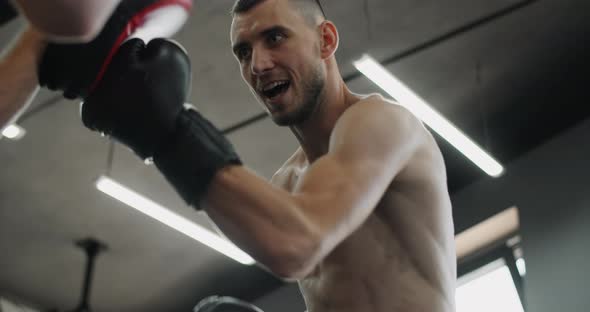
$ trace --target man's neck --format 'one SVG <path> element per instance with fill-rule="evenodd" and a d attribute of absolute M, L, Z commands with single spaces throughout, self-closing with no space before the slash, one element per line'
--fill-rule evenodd
<path fill-rule="evenodd" d="M 309 163 L 313 163 L 318 158 L 322 156 L 328 152 L 331 134 L 334 127 L 339 118 L 347 108 L 359 100 L 358 96 L 354 94 L 349 90 L 339 74 L 331 81 L 327 81 L 325 87 L 322 102 L 318 104 L 316 110 L 312 113 L 310 118 L 303 123 L 295 126 L 290 126 L 291 130 L 297 138 L 306 157 Z"/>

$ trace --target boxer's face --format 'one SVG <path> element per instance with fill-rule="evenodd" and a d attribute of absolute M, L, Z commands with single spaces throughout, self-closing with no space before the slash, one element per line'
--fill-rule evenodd
<path fill-rule="evenodd" d="M 233 52 L 240 64 L 242 77 L 249 86 L 257 98 L 265 107 L 278 125 L 298 125 L 307 119 L 317 106 L 323 90 L 325 75 L 324 65 L 320 52 L 320 36 L 317 28 L 306 21 L 304 17 L 285 0 L 267 0 L 248 11 L 235 16 L 232 25 L 231 36 Z"/>

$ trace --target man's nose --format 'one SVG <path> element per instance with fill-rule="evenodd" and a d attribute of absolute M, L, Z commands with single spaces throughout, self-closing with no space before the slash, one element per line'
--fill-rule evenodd
<path fill-rule="evenodd" d="M 252 51 L 251 71 L 253 75 L 259 75 L 263 74 L 268 71 L 274 67 L 274 63 L 270 53 L 264 49 L 256 49 Z"/>

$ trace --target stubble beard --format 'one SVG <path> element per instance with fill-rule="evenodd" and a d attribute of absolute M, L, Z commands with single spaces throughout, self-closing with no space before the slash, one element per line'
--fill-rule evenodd
<path fill-rule="evenodd" d="M 308 120 L 313 113 L 317 108 L 320 102 L 325 83 L 323 77 L 322 72 L 320 67 L 315 67 L 315 69 L 311 74 L 308 79 L 304 80 L 302 84 L 303 97 L 300 103 L 295 103 L 295 109 L 291 112 L 272 117 L 273 121 L 280 126 L 296 126 L 301 124 Z"/>

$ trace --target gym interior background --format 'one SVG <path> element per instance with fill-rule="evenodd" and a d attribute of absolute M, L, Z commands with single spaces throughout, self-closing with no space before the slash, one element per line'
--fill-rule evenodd
<path fill-rule="evenodd" d="M 584 0 L 456 0 L 452 1 L 324 0 L 326 14 L 339 26 L 341 41 L 338 57 L 341 70 L 353 92 L 383 92 L 354 68 L 353 62 L 367 52 L 504 165 L 505 173 L 497 178 L 488 176 L 437 135 L 446 162 L 458 244 L 463 248 L 458 261 L 462 284 L 485 279 L 495 273 L 511 283 L 499 288 L 483 282 L 469 294 L 477 294 L 478 311 L 486 311 L 486 300 L 503 296 L 497 289 L 514 290 L 505 294 L 518 304 L 514 311 L 585 311 L 590 302 L 586 286 L 590 276 L 586 268 L 590 254 L 590 164 L 590 107 L 586 91 L 590 66 L 590 1 Z M 43 90 L 18 124 L 27 132 L 20 140 L 0 139 L 0 311 L 65 311 L 79 304 L 86 258 L 73 241 L 93 237 L 109 246 L 96 260 L 89 301 L 94 311 L 188 311 L 203 297 L 214 294 L 231 295 L 254 302 L 268 311 L 303 311 L 303 304 L 295 286 L 282 283 L 255 266 L 245 266 L 97 191 L 94 181 L 104 174 L 203 227 L 213 230 L 206 217 L 185 206 L 154 168 L 142 164 L 131 152 L 82 128 L 77 102 L 61 100 L 57 95 Z M 192 59 L 194 74 L 191 102 L 227 134 L 248 166 L 268 178 L 296 148 L 296 142 L 287 129 L 279 129 L 261 115 L 262 111 L 241 80 L 229 47 L 229 10 L 234 0 L 198 1 L 192 17 L 176 39 L 186 47 Z M 23 24 L 17 20 L 0 30 L 0 44 L 5 48 Z"/>

